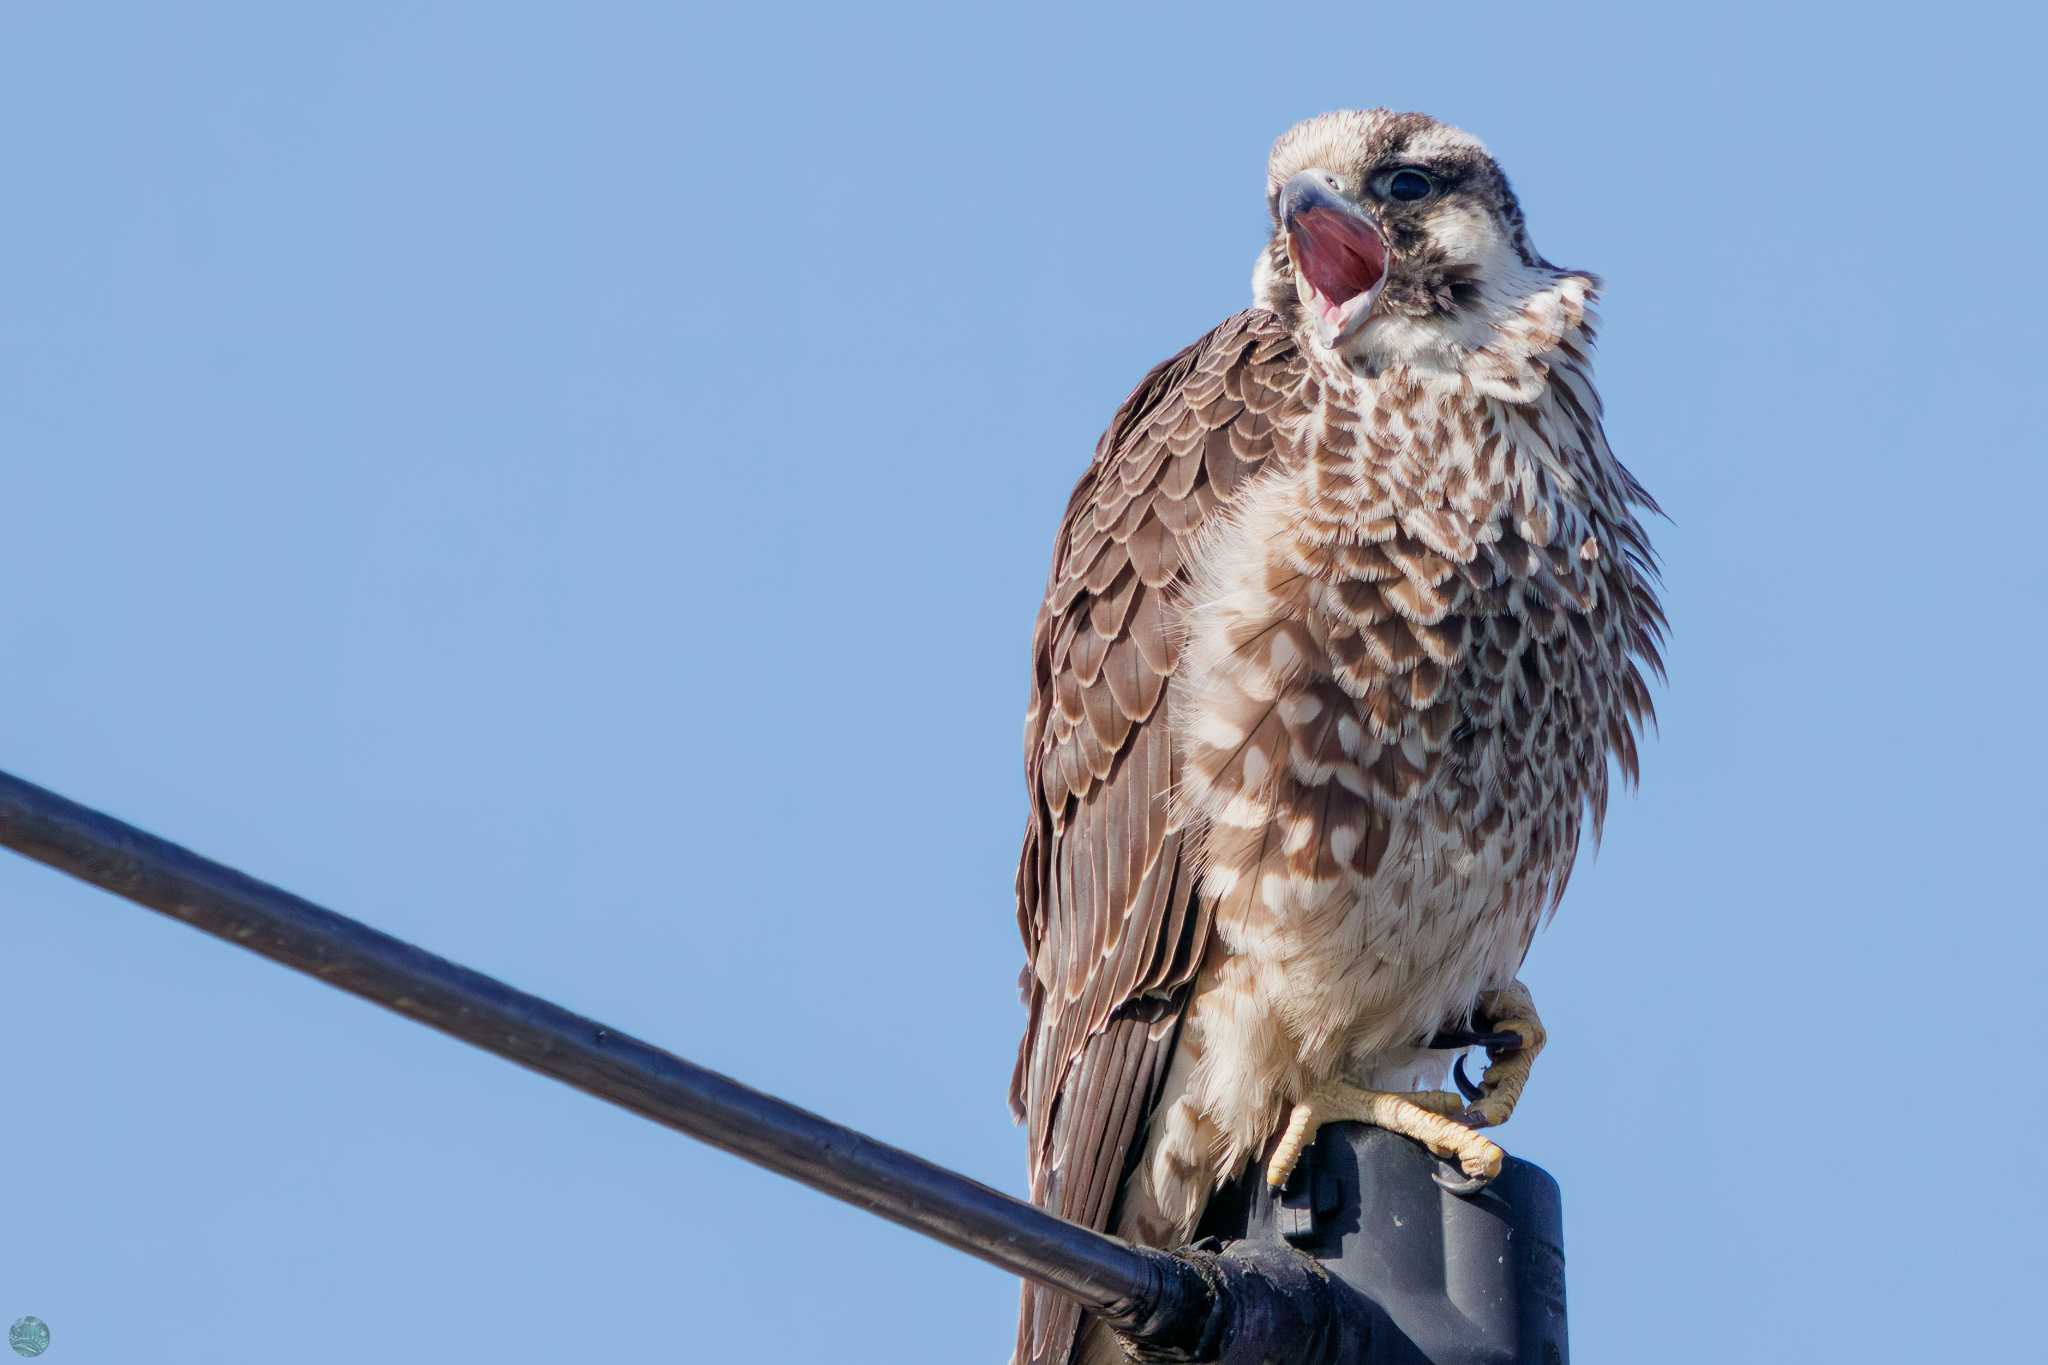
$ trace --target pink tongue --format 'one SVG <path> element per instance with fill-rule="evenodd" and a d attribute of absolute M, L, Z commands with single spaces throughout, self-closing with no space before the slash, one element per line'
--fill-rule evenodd
<path fill-rule="evenodd" d="M 1377 236 L 1368 228 L 1333 210 L 1310 209 L 1295 220 L 1293 230 L 1300 267 L 1310 282 L 1331 304 L 1340 305 L 1373 288 L 1384 273 L 1385 251 Z"/>

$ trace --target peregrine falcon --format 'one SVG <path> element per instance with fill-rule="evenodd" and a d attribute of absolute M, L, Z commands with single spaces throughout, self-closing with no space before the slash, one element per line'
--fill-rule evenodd
<path fill-rule="evenodd" d="M 1260 1158 L 1279 1185 L 1320 1123 L 1357 1120 L 1408 1134 L 1457 1167 L 1447 1183 L 1469 1190 L 1499 1172 L 1502 1150 L 1480 1133 L 1513 1111 L 1545 1034 L 1518 972 L 1535 930 L 1560 899 L 1589 815 L 1597 838 L 1614 765 L 1632 783 L 1664 626 L 1643 518 L 1656 504 L 1610 451 L 1591 374 L 1597 279 L 1539 256 L 1505 175 L 1479 140 L 1428 117 L 1376 109 L 1319 115 L 1278 138 L 1266 173 L 1271 235 L 1252 272 L 1253 304 L 1154 369 L 1115 413 L 1066 509 L 1035 634 L 1025 753 L 1031 804 L 1017 883 L 1028 1019 L 1010 1094 L 1027 1127 L 1032 1198 L 1065 1218 L 1151 1246 L 1185 1242 L 1213 1194 Z M 1020 1365 L 1118 1360 L 1116 1344 L 1061 1298 L 1027 1287 L 1015 1351 Z M 1484 1043 L 1492 1059 L 1482 1082 L 1446 1075 L 1446 1038 Z"/>

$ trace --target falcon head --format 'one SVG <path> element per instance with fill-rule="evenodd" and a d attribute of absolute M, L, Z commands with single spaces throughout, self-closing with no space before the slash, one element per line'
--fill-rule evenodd
<path fill-rule="evenodd" d="M 1268 164 L 1268 205 L 1274 231 L 1254 270 L 1255 303 L 1277 314 L 1308 348 L 1323 350 L 1356 369 L 1371 371 L 1392 363 L 1457 371 L 1465 355 L 1488 344 L 1498 327 L 1566 276 L 1535 253 L 1507 178 L 1479 140 L 1425 115 L 1375 109 L 1336 111 L 1301 122 L 1277 139 Z"/>

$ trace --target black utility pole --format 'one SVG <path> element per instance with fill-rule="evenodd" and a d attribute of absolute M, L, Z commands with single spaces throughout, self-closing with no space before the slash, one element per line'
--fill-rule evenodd
<path fill-rule="evenodd" d="M 1453 1197 L 1430 1180 L 1431 1158 L 1405 1139 L 1352 1127 L 1325 1132 L 1284 1195 L 1269 1197 L 1254 1172 L 1215 1230 L 1227 1233 L 1178 1254 L 1134 1246 L 1066 1222 L 965 1177 L 810 1113 L 14 777 L 0 772 L 0 845 L 891 1220 L 1068 1296 L 1124 1333 L 1141 1360 L 1306 1365 L 1482 1365 L 1564 1365 L 1563 1288 L 1555 1185 L 1539 1171 L 1519 1162 L 1479 1196 Z"/>

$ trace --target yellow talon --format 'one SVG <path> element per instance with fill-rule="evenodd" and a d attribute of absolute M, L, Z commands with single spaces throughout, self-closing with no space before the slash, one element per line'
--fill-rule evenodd
<path fill-rule="evenodd" d="M 1267 1164 L 1266 1180 L 1275 1190 L 1285 1186 L 1317 1131 L 1328 1122 L 1357 1121 L 1410 1137 L 1441 1158 L 1455 1160 L 1469 1181 L 1460 1190 L 1475 1189 L 1498 1176 L 1505 1158 L 1502 1149 L 1475 1129 L 1503 1124 L 1514 1112 L 1547 1037 L 1527 988 L 1517 980 L 1511 986 L 1481 995 L 1476 1012 L 1492 1031 L 1515 1033 L 1521 1045 L 1491 1061 L 1472 1103 L 1445 1090 L 1404 1093 L 1366 1090 L 1340 1082 L 1328 1082 L 1292 1109 Z"/>
<path fill-rule="evenodd" d="M 1502 990 L 1481 995 L 1477 1011 L 1495 1031 L 1515 1033 L 1523 1042 L 1516 1050 L 1489 1063 L 1481 1086 L 1482 1094 L 1471 1106 L 1472 1115 L 1485 1127 L 1497 1126 L 1511 1117 L 1527 1084 L 1536 1059 L 1546 1043 L 1547 1034 L 1537 1014 L 1530 991 L 1518 980 Z"/>
<path fill-rule="evenodd" d="M 1402 1134 L 1423 1143 L 1436 1156 L 1456 1160 L 1466 1175 L 1483 1182 L 1498 1176 L 1505 1155 L 1499 1146 L 1468 1127 L 1418 1101 L 1461 1103 L 1443 1092 L 1426 1092 L 1421 1096 L 1362 1089 L 1334 1081 L 1318 1089 L 1310 1099 L 1294 1107 L 1267 1166 L 1266 1178 L 1271 1187 L 1281 1188 L 1289 1181 L 1303 1151 L 1320 1127 L 1331 1122 L 1356 1121 Z"/>

